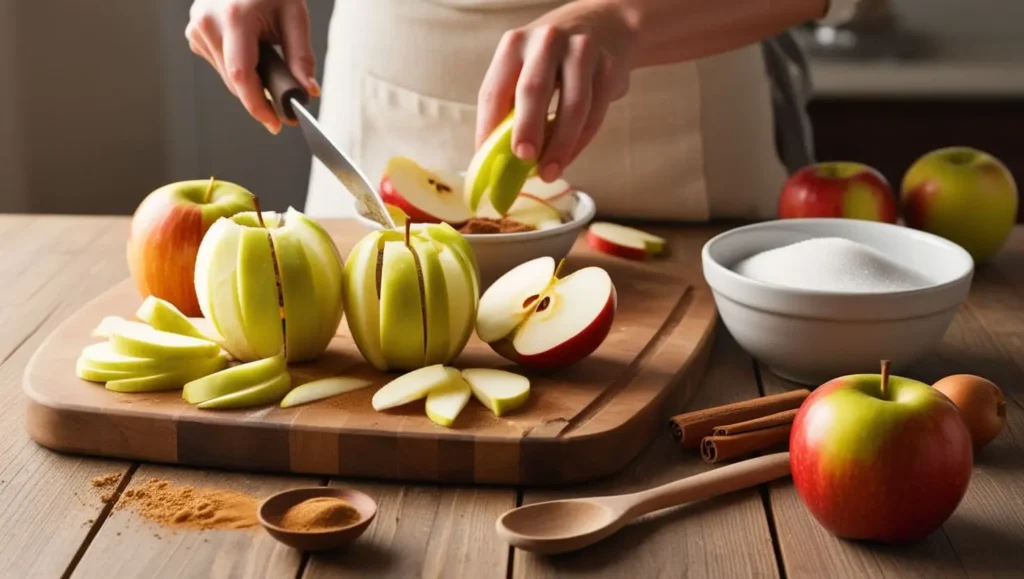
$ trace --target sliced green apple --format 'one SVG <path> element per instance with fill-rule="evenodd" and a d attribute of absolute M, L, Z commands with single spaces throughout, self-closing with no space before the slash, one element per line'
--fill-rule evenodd
<path fill-rule="evenodd" d="M 451 248 L 470 269 L 473 274 L 474 290 L 474 308 L 480 296 L 480 269 L 473 250 L 466 239 L 456 229 L 445 223 L 440 224 L 413 225 L 411 229 L 419 235 L 433 239 Z"/>
<path fill-rule="evenodd" d="M 448 303 L 448 322 L 449 350 L 445 358 L 447 364 L 452 362 L 463 350 L 472 334 L 475 321 L 478 299 L 470 266 L 457 256 L 456 250 L 444 245 L 437 256 L 444 273 Z"/>
<path fill-rule="evenodd" d="M 276 402 L 283 398 L 289 391 L 291 384 L 291 378 L 289 373 L 286 371 L 254 386 L 202 402 L 197 407 L 201 409 L 234 409 L 260 406 Z"/>
<path fill-rule="evenodd" d="M 142 374 L 140 371 L 114 370 L 92 366 L 80 356 L 76 361 L 76 374 L 80 379 L 92 382 L 103 383 L 112 380 L 124 379 L 137 377 Z"/>
<path fill-rule="evenodd" d="M 284 338 L 279 297 L 279 291 L 271 245 L 266 229 L 246 227 L 241 230 L 238 253 L 237 274 L 238 278 L 238 301 L 242 319 L 242 326 L 245 338 L 254 354 L 260 358 L 267 358 L 275 355 L 281 350 Z"/>
<path fill-rule="evenodd" d="M 388 368 L 381 345 L 380 330 L 380 310 L 378 282 L 376 275 L 380 267 L 380 254 L 384 236 L 382 232 L 377 231 L 366 236 L 352 248 L 345 265 L 343 301 L 349 327 L 356 345 L 363 357 L 377 370 L 387 372 Z"/>
<path fill-rule="evenodd" d="M 171 359 L 142 358 L 124 355 L 117 353 L 109 342 L 102 342 L 88 345 L 83 349 L 79 359 L 88 367 L 98 370 L 135 373 L 139 374 L 150 373 L 158 373 L 187 361 Z"/>
<path fill-rule="evenodd" d="M 161 359 L 168 358 L 206 358 L 216 356 L 220 351 L 220 346 L 208 340 L 195 338 L 153 329 L 147 326 L 140 327 L 125 325 L 121 325 L 115 329 L 110 337 L 110 344 L 115 352 L 124 356 Z"/>
<path fill-rule="evenodd" d="M 549 285 L 555 273 L 556 263 L 552 257 L 541 257 L 526 262 L 508 271 L 496 281 L 480 299 L 476 323 L 476 331 L 479 338 L 487 343 L 491 343 L 506 337 L 527 318 L 536 306 L 534 302 Z"/>
<path fill-rule="evenodd" d="M 282 353 L 272 357 L 242 364 L 191 381 L 184 385 L 182 396 L 185 401 L 191 404 L 197 404 L 258 385 L 286 371 L 287 367 L 285 358 Z"/>
<path fill-rule="evenodd" d="M 450 383 L 461 379 L 459 370 L 438 364 L 434 364 L 409 372 L 393 380 L 378 390 L 373 396 L 372 403 L 374 409 L 380 411 L 403 405 L 426 397 L 430 391 Z"/>
<path fill-rule="evenodd" d="M 222 369 L 227 366 L 227 357 L 222 354 L 204 360 L 197 364 L 184 367 L 178 370 L 153 375 L 113 380 L 106 382 L 106 389 L 113 391 L 125 393 L 150 392 L 178 389 L 189 382 Z"/>
<path fill-rule="evenodd" d="M 301 405 L 371 386 L 374 382 L 352 377 L 331 377 L 308 382 L 293 389 L 280 401 L 280 408 L 286 408 Z"/>
<path fill-rule="evenodd" d="M 440 260 L 440 254 L 443 247 L 433 241 L 418 241 L 412 247 L 422 282 L 420 296 L 423 304 L 425 337 L 425 354 L 423 364 L 447 363 L 450 352 L 449 300 L 445 273 Z"/>
<path fill-rule="evenodd" d="M 423 367 L 425 347 L 424 315 L 420 289 L 420 276 L 412 250 L 403 243 L 386 243 L 384 247 L 380 291 L 380 320 L 382 352 L 389 366 L 406 371 Z"/>
<path fill-rule="evenodd" d="M 429 392 L 426 399 L 425 406 L 426 414 L 430 420 L 443 427 L 450 427 L 466 405 L 471 395 L 471 389 L 464 379 L 457 378 Z"/>
<path fill-rule="evenodd" d="M 480 402 L 497 416 L 501 416 L 521 407 L 528 401 L 530 389 L 530 382 L 528 378 L 514 373 L 496 369 L 477 368 L 462 370 L 462 377 L 469 385 L 474 395 Z"/>
<path fill-rule="evenodd" d="M 169 302 L 155 296 L 148 296 L 136 312 L 136 317 L 158 330 L 184 335 L 200 339 L 208 340 L 209 338 L 190 322 L 188 318 Z"/>
<path fill-rule="evenodd" d="M 513 110 L 492 132 L 475 153 L 465 176 L 464 193 L 467 204 L 475 214 L 483 197 L 486 193 L 495 210 L 501 215 L 505 215 L 516 199 L 537 165 L 537 159 L 524 160 L 517 157 L 512 150 L 512 136 L 515 111 Z M 546 127 L 545 142 L 554 122 L 554 116 L 549 114 Z"/>
<path fill-rule="evenodd" d="M 283 287 L 286 318 L 290 317 L 288 303 L 293 302 L 305 304 L 304 308 L 316 314 L 316 326 L 310 319 L 312 315 L 300 315 L 289 323 L 296 335 L 288 337 L 290 346 L 296 349 L 297 356 L 288 355 L 291 360 L 306 360 L 323 351 L 333 338 L 345 314 L 341 298 L 344 272 L 344 262 L 337 247 L 328 233 L 319 223 L 290 206 L 284 215 L 284 227 L 272 231 L 276 246 L 280 243 L 276 240 L 283 235 L 280 245 L 284 245 L 294 240 L 301 243 L 309 268 L 308 275 L 312 280 L 315 305 L 292 295 L 297 289 L 286 276 Z M 279 256 L 279 267 L 283 259 Z"/>
<path fill-rule="evenodd" d="M 204 317 L 212 322 L 216 331 L 223 339 L 222 344 L 234 357 L 243 360 L 260 359 L 250 347 L 243 332 L 237 330 L 243 327 L 238 301 L 237 280 L 237 265 L 241 228 L 228 218 L 219 218 L 204 237 L 197 255 L 195 270 L 196 294 Z"/>

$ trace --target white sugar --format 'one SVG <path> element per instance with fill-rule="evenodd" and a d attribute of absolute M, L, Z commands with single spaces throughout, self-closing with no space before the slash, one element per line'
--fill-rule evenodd
<path fill-rule="evenodd" d="M 929 280 L 916 271 L 894 261 L 869 246 L 843 238 L 824 237 L 811 239 L 759 253 L 744 260 L 735 266 L 734 271 L 749 278 L 767 283 L 797 288 L 823 291 L 872 293 L 908 290 L 930 285 Z"/>

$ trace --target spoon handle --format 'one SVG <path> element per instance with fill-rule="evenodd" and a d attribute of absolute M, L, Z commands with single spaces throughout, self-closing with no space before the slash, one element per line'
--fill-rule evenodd
<path fill-rule="evenodd" d="M 636 501 L 626 509 L 634 517 L 662 509 L 731 492 L 761 484 L 790 474 L 789 452 L 781 452 L 742 461 L 634 494 L 630 497 Z"/>

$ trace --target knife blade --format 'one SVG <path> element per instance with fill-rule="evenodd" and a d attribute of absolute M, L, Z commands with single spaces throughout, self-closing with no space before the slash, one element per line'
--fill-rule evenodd
<path fill-rule="evenodd" d="M 381 197 L 364 174 L 323 131 L 316 119 L 306 108 L 309 96 L 291 73 L 281 56 L 273 46 L 263 41 L 259 46 L 259 57 L 257 71 L 268 97 L 279 117 L 284 123 L 296 121 L 312 154 L 328 168 L 356 200 L 363 205 L 367 217 L 388 229 L 394 229 L 396 226 Z"/>

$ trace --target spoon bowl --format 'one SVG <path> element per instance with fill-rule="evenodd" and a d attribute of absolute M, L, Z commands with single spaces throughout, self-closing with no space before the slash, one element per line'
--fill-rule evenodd
<path fill-rule="evenodd" d="M 258 510 L 258 520 L 273 538 L 289 546 L 302 551 L 319 551 L 339 548 L 357 539 L 368 527 L 376 515 L 377 506 L 374 500 L 364 493 L 350 488 L 328 487 L 309 487 L 291 489 L 272 495 L 263 501 Z M 286 528 L 281 525 L 282 517 L 292 507 L 309 499 L 327 497 L 342 499 L 349 503 L 359 514 L 358 520 L 346 526 L 317 531 L 305 531 Z"/>

